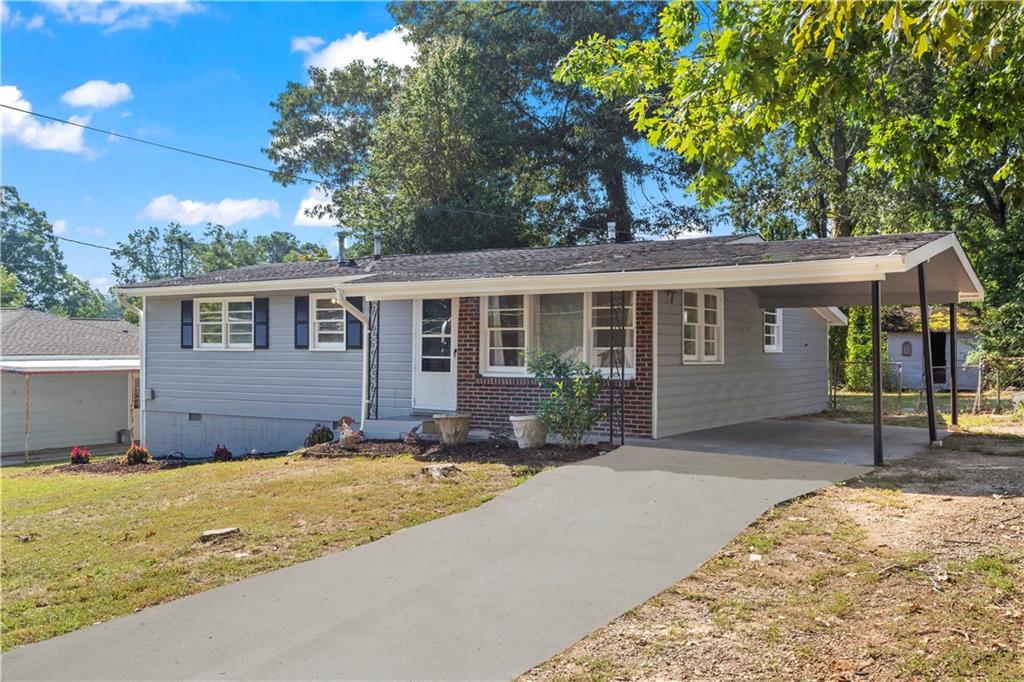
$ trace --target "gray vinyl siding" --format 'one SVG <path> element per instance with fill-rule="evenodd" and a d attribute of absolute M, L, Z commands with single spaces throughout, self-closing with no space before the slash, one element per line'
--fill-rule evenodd
<path fill-rule="evenodd" d="M 124 373 L 98 373 L 92 374 L 38 375 L 30 377 L 29 405 L 30 450 L 113 443 L 117 441 L 118 430 L 128 428 L 130 419 L 128 409 L 129 392 L 128 375 Z M 24 376 L 3 372 L 0 375 L 0 403 L 2 430 L 0 449 L 4 453 L 24 451 Z"/>
<path fill-rule="evenodd" d="M 245 351 L 181 349 L 180 344 L 180 297 L 146 297 L 146 386 L 154 395 L 147 403 L 147 444 L 183 451 L 214 447 L 218 431 L 210 425 L 252 424 L 245 419 L 279 420 L 269 433 L 287 435 L 245 448 L 267 451 L 298 433 L 305 434 L 314 423 L 330 423 L 344 416 L 360 417 L 363 392 L 363 350 L 323 351 L 294 348 L 294 298 L 311 292 L 292 292 L 269 295 L 259 291 L 242 294 L 269 298 L 269 349 Z M 380 404 L 381 415 L 408 414 L 411 405 L 412 304 L 408 300 L 381 303 Z M 204 428 L 179 431 L 177 424 L 190 413 L 203 414 Z M 191 437 L 179 443 L 182 434 L 197 434 L 195 440 L 213 440 L 200 446 Z M 219 432 L 230 433 L 233 427 L 226 426 Z"/>
<path fill-rule="evenodd" d="M 784 309 L 783 314 L 783 353 L 763 353 L 762 312 L 756 295 L 748 289 L 727 289 L 724 293 L 724 340 L 725 360 L 723 364 L 682 364 L 682 297 L 679 292 L 659 291 L 656 315 L 658 321 L 657 376 L 657 436 L 663 437 L 684 432 L 767 418 L 810 413 L 824 410 L 827 399 L 827 322 L 812 309 Z"/>

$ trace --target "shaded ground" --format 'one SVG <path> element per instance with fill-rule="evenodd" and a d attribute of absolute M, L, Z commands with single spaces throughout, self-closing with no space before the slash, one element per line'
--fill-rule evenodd
<path fill-rule="evenodd" d="M 382 458 L 309 459 L 293 456 L 180 466 L 164 463 L 130 467 L 135 475 L 82 475 L 74 472 L 118 466 L 105 459 L 77 467 L 32 466 L 4 469 L 2 482 L 3 601 L 2 605 L 3 649 L 44 639 L 166 601 L 380 538 L 403 528 L 474 507 L 524 480 L 534 471 L 487 461 L 461 461 L 458 481 L 437 481 L 421 473 L 423 463 L 406 454 Z M 211 544 L 196 542 L 202 530 L 238 526 L 242 533 Z"/>
<path fill-rule="evenodd" d="M 927 451 L 845 485 L 832 486 L 810 496 L 774 508 L 694 574 L 524 675 L 521 680 L 700 679 L 944 680 L 953 679 L 1024 680 L 1024 444 L 1017 440 L 958 435 L 946 440 L 946 449 Z"/>

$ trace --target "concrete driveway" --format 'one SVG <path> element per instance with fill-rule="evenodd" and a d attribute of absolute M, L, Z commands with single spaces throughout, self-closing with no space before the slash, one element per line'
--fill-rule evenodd
<path fill-rule="evenodd" d="M 611 454 L 543 473 L 474 510 L 410 528 L 373 543 L 217 588 L 7 653 L 2 658 L 3 679 L 159 680 L 176 679 L 306 679 L 507 680 L 539 663 L 690 573 L 773 504 L 866 471 L 862 467 L 625 445 Z"/>

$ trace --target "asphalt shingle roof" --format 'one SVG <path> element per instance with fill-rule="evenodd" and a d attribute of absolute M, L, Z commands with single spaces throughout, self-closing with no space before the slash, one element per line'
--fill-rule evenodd
<path fill-rule="evenodd" d="M 0 311 L 0 357 L 27 356 L 127 356 L 138 355 L 139 330 L 129 322 L 122 320 L 67 318 L 41 311 L 23 308 L 5 308 Z"/>
<path fill-rule="evenodd" d="M 413 254 L 386 256 L 376 261 L 366 256 L 341 265 L 334 259 L 307 262 L 263 264 L 178 278 L 171 278 L 126 285 L 126 288 L 145 288 L 364 275 L 357 283 L 416 282 L 440 280 L 681 269 L 705 267 L 841 259 L 895 254 L 902 255 L 947 235 L 944 231 L 842 238 L 761 242 L 739 241 L 743 235 L 557 247 L 482 250 L 433 254 Z"/>

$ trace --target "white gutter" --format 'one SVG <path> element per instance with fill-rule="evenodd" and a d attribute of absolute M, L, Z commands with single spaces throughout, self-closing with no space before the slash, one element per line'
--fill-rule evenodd
<path fill-rule="evenodd" d="M 341 284 L 364 278 L 365 274 L 343 277 L 338 276 L 298 279 L 254 280 L 239 282 L 143 287 L 115 287 L 113 290 L 117 296 L 163 296 L 224 293 L 247 291 L 284 291 L 314 289 L 329 289 Z"/>
<path fill-rule="evenodd" d="M 145 446 L 147 406 L 148 396 L 146 385 L 146 318 L 145 314 L 146 296 L 142 294 L 142 305 L 141 309 L 130 302 L 122 291 L 115 289 L 115 294 L 123 307 L 133 312 L 139 317 L 139 408 L 140 414 L 139 425 L 139 444 Z M 134 434 L 130 434 L 130 438 L 134 438 Z"/>

